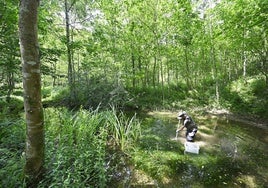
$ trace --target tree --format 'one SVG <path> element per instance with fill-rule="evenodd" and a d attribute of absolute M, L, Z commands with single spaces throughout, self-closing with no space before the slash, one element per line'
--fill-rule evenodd
<path fill-rule="evenodd" d="M 0 88 L 0 93 L 7 96 L 7 100 L 8 102 L 15 86 L 15 83 L 18 77 L 19 73 L 19 56 L 17 44 L 18 44 L 17 27 L 17 10 L 16 6 L 17 2 L 8 0 L 9 1 L 1 1 L 0 4 L 0 61 L 0 83 L 1 81 Z"/>
<path fill-rule="evenodd" d="M 26 118 L 26 150 L 25 152 L 26 162 L 24 170 L 25 170 L 25 174 L 31 185 L 36 183 L 42 174 L 44 161 L 44 122 L 42 105 L 41 100 L 41 86 L 40 65 L 38 40 L 37 31 L 37 22 L 39 1 L 35 0 L 21 0 L 20 4 L 19 17 L 19 32 L 20 46 L 22 65 L 23 84 L 24 94 L 24 107 Z"/>
<path fill-rule="evenodd" d="M 72 53 L 71 44 L 70 27 L 70 21 L 69 17 L 70 15 L 69 11 L 71 10 L 71 6 L 76 2 L 74 1 L 73 3 L 69 8 L 68 1 L 66 0 L 64 2 L 65 11 L 66 33 L 66 44 L 67 50 L 68 68 L 68 80 L 70 88 L 71 94 L 72 97 L 74 93 L 73 87 L 74 85 L 73 81 L 74 77 L 73 70 L 73 62 Z"/>

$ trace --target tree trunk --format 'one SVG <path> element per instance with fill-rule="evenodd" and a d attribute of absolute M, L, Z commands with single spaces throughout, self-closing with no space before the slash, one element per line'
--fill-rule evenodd
<path fill-rule="evenodd" d="M 66 41 L 67 54 L 68 68 L 68 82 L 70 90 L 70 95 L 72 104 L 76 97 L 75 90 L 75 86 L 74 81 L 75 83 L 74 76 L 74 70 L 73 55 L 72 44 L 71 46 L 72 40 L 71 35 L 70 24 L 70 20 L 69 13 L 71 8 L 73 4 L 69 6 L 67 0 L 64 1 L 65 13 L 65 23 Z M 74 2 L 75 4 L 75 1 Z"/>
<path fill-rule="evenodd" d="M 243 30 L 243 48 L 242 48 L 243 50 L 242 54 L 243 68 L 243 77 L 246 77 L 247 67 L 247 62 L 246 47 L 245 43 L 246 33 L 244 28 Z"/>
<path fill-rule="evenodd" d="M 266 84 L 267 89 L 268 87 L 268 45 L 267 36 L 266 32 L 263 32 L 264 44 L 263 59 L 263 63 L 262 68 L 263 66 L 263 71 L 262 71 L 266 79 L 265 78 Z"/>
<path fill-rule="evenodd" d="M 19 30 L 20 46 L 22 66 L 23 83 L 24 95 L 24 106 L 26 118 L 26 145 L 25 152 L 26 162 L 24 170 L 25 170 L 25 174 L 29 181 L 28 182 L 33 186 L 40 177 L 41 173 L 42 175 L 44 160 L 44 122 L 42 105 L 41 100 L 41 87 L 40 64 L 38 41 L 37 32 L 37 22 L 39 1 L 35 0 L 20 0 L 19 23 Z"/>
<path fill-rule="evenodd" d="M 69 10 L 67 0 L 65 0 L 65 20 L 66 40 L 67 53 L 68 65 L 68 79 L 69 85 L 70 87 L 73 83 L 72 77 L 73 79 L 72 72 L 72 60 L 71 55 L 70 38 L 70 31 L 69 14 Z"/>
<path fill-rule="evenodd" d="M 218 75 L 218 71 L 216 63 L 215 50 L 213 45 L 212 44 L 211 51 L 211 55 L 213 67 L 213 78 L 215 81 L 215 92 L 216 100 L 217 104 L 219 104 L 219 100 L 220 96 L 219 91 L 219 84 Z"/>
<path fill-rule="evenodd" d="M 13 91 L 15 85 L 14 80 L 14 73 L 12 69 L 12 71 L 8 70 L 7 71 L 7 79 L 8 85 L 7 98 L 7 102 L 9 103 L 11 99 L 11 94 Z"/>
<path fill-rule="evenodd" d="M 135 88 L 136 86 L 136 81 L 135 76 L 136 78 L 135 65 L 135 58 L 133 52 L 131 56 L 132 68 L 132 87 Z"/>
<path fill-rule="evenodd" d="M 191 88 L 190 79 L 190 71 L 188 57 L 188 47 L 189 46 L 185 45 L 185 51 L 184 49 L 185 54 L 184 52 L 185 58 L 185 62 L 186 72 L 185 77 L 188 90 L 189 89 L 193 89 Z"/>
<path fill-rule="evenodd" d="M 156 85 L 156 74 L 157 60 L 156 55 L 154 55 L 154 59 L 153 70 L 153 76 L 152 74 L 153 80 L 152 79 L 153 82 L 153 86 L 155 89 Z"/>

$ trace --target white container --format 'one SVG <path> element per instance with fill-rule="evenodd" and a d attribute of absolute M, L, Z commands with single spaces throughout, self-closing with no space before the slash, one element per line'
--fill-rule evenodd
<path fill-rule="evenodd" d="M 189 142 L 185 142 L 184 147 L 185 145 L 185 149 L 184 153 L 188 152 L 191 153 L 199 154 L 199 149 L 200 149 L 199 145 L 198 145 L 195 143 Z"/>

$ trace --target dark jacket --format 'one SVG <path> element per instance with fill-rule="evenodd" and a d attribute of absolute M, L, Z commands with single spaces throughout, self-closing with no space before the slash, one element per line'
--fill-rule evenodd
<path fill-rule="evenodd" d="M 185 120 L 183 121 L 183 125 L 186 127 L 187 131 L 187 132 L 191 132 L 195 129 L 197 129 L 197 126 L 193 120 L 190 116 L 186 116 Z"/>

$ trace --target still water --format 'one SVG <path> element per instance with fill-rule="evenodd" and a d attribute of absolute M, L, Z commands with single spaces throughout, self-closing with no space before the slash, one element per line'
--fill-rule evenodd
<path fill-rule="evenodd" d="M 199 128 L 194 142 L 199 145 L 200 149 L 199 154 L 184 154 L 185 132 L 181 132 L 175 140 L 175 131 L 178 124 L 176 118 L 177 114 L 170 112 L 151 112 L 142 117 L 142 136 L 137 148 L 133 155 L 132 161 L 136 163 L 134 168 L 128 169 L 128 176 L 123 187 L 221 187 L 268 187 L 268 132 L 267 125 L 259 126 L 255 123 L 249 122 L 242 122 L 238 119 L 232 120 L 227 116 L 205 115 L 192 115 Z"/>

